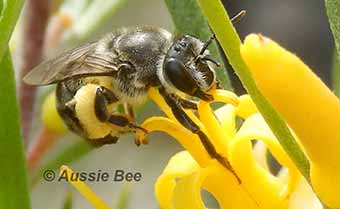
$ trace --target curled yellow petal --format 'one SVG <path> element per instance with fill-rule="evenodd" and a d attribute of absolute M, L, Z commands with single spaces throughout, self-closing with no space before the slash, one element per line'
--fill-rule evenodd
<path fill-rule="evenodd" d="M 156 186 L 156 195 L 163 209 L 201 209 L 206 208 L 201 197 L 201 190 L 204 189 L 211 193 L 217 200 L 221 209 L 225 209 L 229 208 L 240 209 L 258 208 L 256 204 L 243 189 L 238 183 L 232 173 L 227 170 L 214 160 L 209 166 L 203 168 L 199 167 L 188 152 L 181 152 L 172 157 L 164 171 L 157 181 Z"/>
<path fill-rule="evenodd" d="M 210 156 L 209 156 L 197 135 L 193 134 L 182 126 L 170 119 L 163 117 L 151 117 L 144 121 L 141 126 L 149 132 L 157 131 L 161 131 L 166 133 L 170 135 L 175 139 L 187 150 L 188 150 L 198 163 L 203 166 L 208 164 L 211 160 Z M 138 141 L 144 141 L 145 133 L 137 129 L 137 134 L 136 136 Z"/>
<path fill-rule="evenodd" d="M 238 115 L 243 118 L 246 118 L 253 114 L 258 112 L 256 105 L 254 103 L 249 95 L 243 95 L 239 97 L 239 104 L 236 109 L 237 115 Z"/>
<path fill-rule="evenodd" d="M 211 142 L 213 143 L 216 148 L 217 152 L 223 156 L 227 157 L 228 145 L 228 141 L 232 138 L 229 138 L 227 133 L 226 131 L 222 129 L 221 124 L 216 120 L 214 115 L 212 114 L 212 110 L 210 107 L 210 103 L 202 101 L 200 101 L 198 105 L 198 111 L 200 118 L 200 119 L 204 126 L 207 130 L 211 138 Z M 229 103 L 234 105 L 238 105 L 238 97 L 233 93 L 229 91 L 223 90 L 216 90 L 211 93 L 214 97 L 214 101 L 212 102 L 218 102 Z"/>
<path fill-rule="evenodd" d="M 56 99 L 55 92 L 52 92 L 46 97 L 43 103 L 42 108 L 41 118 L 44 125 L 47 129 L 54 133 L 61 134 L 65 132 L 66 130 L 66 128 L 64 124 L 57 111 L 56 106 Z"/>
<path fill-rule="evenodd" d="M 222 130 L 224 130 L 224 131 L 227 136 L 227 138 L 233 138 L 236 132 L 236 125 L 235 121 L 236 117 L 235 107 L 231 105 L 224 105 L 216 110 L 215 113 L 216 116 L 218 120 L 221 125 Z"/>
<path fill-rule="evenodd" d="M 307 154 L 311 161 L 311 181 L 315 190 L 323 201 L 332 207 L 339 208 L 340 206 L 340 169 L 339 161 L 340 143 L 340 103 L 337 97 L 327 87 L 300 59 L 271 40 L 260 35 L 253 35 L 248 36 L 241 48 L 241 54 L 250 69 L 259 88 L 264 95 L 284 118 L 297 135 Z"/>
<path fill-rule="evenodd" d="M 175 208 L 174 203 L 174 198 L 175 192 L 177 195 L 177 204 L 187 204 L 189 198 L 186 197 L 189 195 L 191 195 L 189 191 L 193 187 L 185 185 L 184 188 L 186 192 L 184 194 L 177 188 L 176 193 L 175 191 L 177 184 L 181 179 L 191 175 L 196 172 L 199 168 L 198 164 L 195 161 L 188 152 L 182 151 L 173 156 L 166 167 L 163 172 L 157 180 L 155 187 L 156 195 L 161 207 L 164 209 L 170 209 L 181 208 L 177 205 Z M 190 200 L 190 203 L 192 206 L 184 207 L 190 209 L 190 208 L 195 209 L 193 206 L 198 204 L 197 202 L 193 204 Z M 178 199 L 182 198 L 188 198 L 182 203 Z M 190 181 L 191 177 L 186 180 Z M 183 189 L 183 182 L 181 186 Z M 180 192 L 180 198 L 178 195 Z"/>
<path fill-rule="evenodd" d="M 60 169 L 60 173 L 66 172 L 66 175 L 67 181 L 71 183 L 79 192 L 80 193 L 92 204 L 94 208 L 99 209 L 109 209 L 109 208 L 105 202 L 100 198 L 83 182 L 77 178 L 77 180 L 71 180 L 71 178 L 70 178 L 74 172 L 69 168 L 67 166 L 63 165 Z"/>
<path fill-rule="evenodd" d="M 232 165 L 239 176 L 242 180 L 242 183 L 249 193 L 254 197 L 261 208 L 287 208 L 288 204 L 288 198 L 298 183 L 300 175 L 294 165 L 285 153 L 260 114 L 254 114 L 245 121 L 236 135 L 234 140 L 231 141 L 230 148 L 230 160 Z M 289 180 L 287 185 L 278 178 L 271 174 L 257 163 L 252 153 L 252 149 L 251 140 L 262 140 L 267 146 L 272 153 L 281 164 L 289 168 L 290 173 Z"/>

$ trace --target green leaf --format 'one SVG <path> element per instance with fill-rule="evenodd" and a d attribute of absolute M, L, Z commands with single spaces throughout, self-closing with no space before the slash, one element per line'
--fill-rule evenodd
<path fill-rule="evenodd" d="M 165 0 L 167 6 L 177 31 L 182 34 L 189 34 L 194 35 L 198 37 L 202 40 L 208 40 L 212 34 L 208 24 L 196 0 Z M 210 53 L 222 64 L 222 68 L 216 69 L 217 76 L 223 88 L 227 89 L 231 89 L 231 85 L 226 70 L 226 66 L 224 66 L 223 59 L 219 53 L 218 47 L 216 43 L 212 43 L 209 48 Z"/>
<path fill-rule="evenodd" d="M 76 19 L 74 26 L 71 27 L 66 38 L 65 42 L 71 44 L 80 43 L 86 41 L 89 37 L 91 35 L 96 32 L 99 26 L 100 26 L 120 8 L 127 0 L 109 0 L 111 1 L 103 0 L 95 0 L 91 1 L 86 7 L 79 15 Z M 75 2 L 72 0 L 73 4 Z"/>
<path fill-rule="evenodd" d="M 333 61 L 332 78 L 332 82 L 334 91 L 337 96 L 340 96 L 340 56 L 339 58 L 340 52 L 340 1 L 338 0 L 325 0 L 328 18 L 330 25 L 331 30 L 333 34 L 334 40 L 335 40 L 336 50 L 334 53 Z"/>
<path fill-rule="evenodd" d="M 131 193 L 130 185 L 129 184 L 125 184 L 121 190 L 117 199 L 117 202 L 115 207 L 113 208 L 118 209 L 126 209 L 128 208 L 128 204 L 130 199 Z"/>
<path fill-rule="evenodd" d="M 327 11 L 328 18 L 335 42 L 336 47 L 338 52 L 338 56 L 340 53 L 340 0 L 325 0 L 326 7 Z"/>
<path fill-rule="evenodd" d="M 31 180 L 31 187 L 35 186 L 36 183 L 42 178 L 43 174 L 46 170 L 59 170 L 60 166 L 64 165 L 65 164 L 67 165 L 79 159 L 83 156 L 87 154 L 92 150 L 95 148 L 91 145 L 85 140 L 81 140 L 67 148 L 59 154 L 58 153 L 57 157 L 49 161 L 41 167 L 41 168 L 34 176 Z"/>
<path fill-rule="evenodd" d="M 64 200 L 62 209 L 72 209 L 73 205 L 73 199 L 72 192 L 70 191 L 68 191 Z"/>
<path fill-rule="evenodd" d="M 334 50 L 333 58 L 332 69 L 332 76 L 331 74 L 332 80 L 332 86 L 335 94 L 339 97 L 340 97 L 340 58 L 336 50 Z"/>
<path fill-rule="evenodd" d="M 226 12 L 222 4 L 219 0 L 198 0 L 203 12 L 206 16 L 211 27 L 218 39 L 232 66 L 236 72 L 242 83 L 251 97 L 273 132 L 279 141 L 281 145 L 297 166 L 302 174 L 309 180 L 309 162 L 299 146 L 284 120 L 276 111 L 261 93 L 258 89 L 254 80 L 247 66 L 244 62 L 240 54 L 240 49 L 241 41 Z"/>
<path fill-rule="evenodd" d="M 1 1 L 1 5 L 2 11 L 1 9 L 0 24 L 0 60 L 1 60 L 5 53 L 7 49 L 8 42 L 10 38 L 18 17 L 23 4 L 23 0 L 3 0 Z"/>
<path fill-rule="evenodd" d="M 14 72 L 10 55 L 7 49 L 0 63 L 0 67 L 1 71 L 0 76 L 0 151 L 0 166 L 1 170 L 0 177 L 0 208 L 5 209 L 29 209 L 30 207 L 29 194 L 27 186 L 27 182 L 26 165 L 24 153 L 23 140 L 21 136 L 21 132 L 19 122 L 19 113 L 17 100 L 16 96 Z"/>

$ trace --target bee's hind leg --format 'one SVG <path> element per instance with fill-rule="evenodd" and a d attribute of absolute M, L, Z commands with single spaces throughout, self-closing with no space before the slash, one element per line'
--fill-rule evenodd
<path fill-rule="evenodd" d="M 100 147 L 104 145 L 110 144 L 114 144 L 117 143 L 117 142 L 119 138 L 117 136 L 113 136 L 109 134 L 109 135 L 106 136 L 102 138 L 96 139 L 88 139 L 88 142 L 94 147 Z"/>
<path fill-rule="evenodd" d="M 144 132 L 144 133 L 148 133 L 149 132 L 145 129 L 137 125 L 130 121 L 128 117 L 123 115 L 117 115 L 113 114 L 109 116 L 108 122 L 109 122 L 115 125 L 122 127 L 127 127 L 135 131 L 138 129 Z M 140 145 L 140 141 L 136 140 L 135 141 L 136 145 L 138 146 Z M 147 143 L 147 141 L 142 141 L 145 143 Z"/>
<path fill-rule="evenodd" d="M 108 89 L 104 87 L 100 86 L 101 87 L 98 87 L 96 91 L 95 102 L 95 108 L 94 106 L 96 116 L 100 122 L 105 122 L 109 119 L 110 115 L 110 114 L 107 109 L 107 105 L 111 104 L 118 101 L 118 99 L 114 94 L 113 92 Z"/>
<path fill-rule="evenodd" d="M 131 129 L 132 131 L 136 131 L 138 129 L 142 130 L 142 131 L 147 133 L 147 130 L 139 126 L 134 123 L 134 116 L 132 108 L 128 106 L 126 107 L 128 108 L 126 114 L 128 115 L 117 115 L 109 113 L 107 109 L 107 105 L 118 101 L 118 99 L 114 94 L 113 92 L 108 89 L 104 87 L 98 87 L 96 92 L 95 103 L 95 113 L 99 121 L 104 122 L 108 122 L 117 126 L 122 127 L 127 127 Z M 136 139 L 136 144 L 139 145 L 139 144 Z"/>

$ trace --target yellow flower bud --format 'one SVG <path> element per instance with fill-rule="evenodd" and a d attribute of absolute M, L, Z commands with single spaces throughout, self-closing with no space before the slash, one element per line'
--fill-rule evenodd
<path fill-rule="evenodd" d="M 56 103 L 55 92 L 53 92 L 49 94 L 45 99 L 42 106 L 42 113 L 41 118 L 44 125 L 47 129 L 55 133 L 59 134 L 63 134 L 66 130 L 66 128 L 64 124 L 57 111 L 56 107 Z"/>
<path fill-rule="evenodd" d="M 247 37 L 241 47 L 241 54 L 249 68 L 260 90 L 275 108 L 283 117 L 296 134 L 311 161 L 311 181 L 314 188 L 322 200 L 331 207 L 340 208 L 340 167 L 339 163 L 340 141 L 340 103 L 338 99 L 326 85 L 296 56 L 283 48 L 273 41 L 260 35 L 251 34 Z"/>

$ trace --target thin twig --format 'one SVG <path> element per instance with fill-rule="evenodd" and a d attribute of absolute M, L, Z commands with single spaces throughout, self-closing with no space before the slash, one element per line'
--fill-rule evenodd
<path fill-rule="evenodd" d="M 49 15 L 49 1 L 45 0 L 27 0 L 24 23 L 23 47 L 21 67 L 19 73 L 20 73 L 19 94 L 19 99 L 21 111 L 21 122 L 23 129 L 23 137 L 27 144 L 27 142 L 30 132 L 33 113 L 33 108 L 35 99 L 36 91 L 36 87 L 30 86 L 23 83 L 22 80 L 23 76 L 41 61 L 42 54 L 43 50 L 44 38 Z"/>
<path fill-rule="evenodd" d="M 52 132 L 45 128 L 44 127 L 38 137 L 34 143 L 30 148 L 27 153 L 27 166 L 29 171 L 32 171 L 37 165 L 48 150 L 52 147 L 59 137 L 59 135 Z"/>

